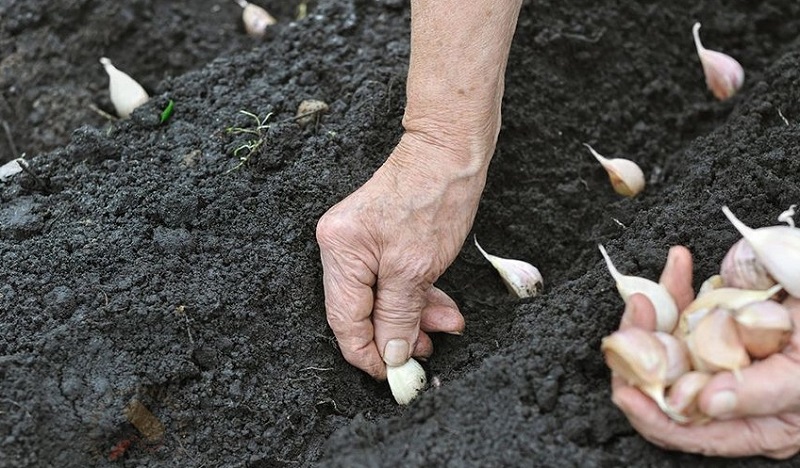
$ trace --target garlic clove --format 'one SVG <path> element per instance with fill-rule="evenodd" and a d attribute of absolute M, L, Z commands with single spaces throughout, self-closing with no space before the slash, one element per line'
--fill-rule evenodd
<path fill-rule="evenodd" d="M 304 126 L 317 120 L 320 114 L 325 112 L 330 108 L 326 102 L 319 100 L 303 100 L 298 107 L 295 118 L 300 126 Z"/>
<path fill-rule="evenodd" d="M 796 213 L 797 204 L 792 204 L 788 209 L 784 211 L 778 216 L 777 220 L 780 222 L 785 223 L 791 227 L 795 227 L 795 223 L 793 218 Z"/>
<path fill-rule="evenodd" d="M 626 197 L 633 197 L 642 191 L 645 185 L 645 178 L 641 169 L 635 162 L 625 159 L 619 158 L 609 159 L 604 157 L 598 153 L 589 145 L 584 143 L 591 153 L 608 173 L 610 181 L 615 192 Z"/>
<path fill-rule="evenodd" d="M 691 365 L 687 347 L 684 342 L 674 336 L 664 332 L 655 332 L 654 335 L 664 346 L 666 352 L 667 366 L 665 381 L 665 386 L 670 386 L 681 376 L 691 370 Z"/>
<path fill-rule="evenodd" d="M 719 275 L 714 275 L 705 280 L 700 287 L 698 292 L 697 297 L 701 296 L 711 291 L 724 287 L 724 280 L 722 276 L 718 274 Z"/>
<path fill-rule="evenodd" d="M 709 312 L 685 338 L 692 364 L 695 370 L 712 373 L 725 370 L 732 371 L 737 379 L 741 379 L 740 369 L 749 365 L 751 361 L 739 336 L 736 323 L 729 311 L 717 308 Z"/>
<path fill-rule="evenodd" d="M 249 36 L 257 38 L 263 38 L 266 34 L 268 27 L 277 23 L 277 20 L 263 8 L 243 0 L 233 0 L 243 9 L 242 18 L 245 30 Z"/>
<path fill-rule="evenodd" d="M 4 182 L 15 175 L 23 171 L 21 164 L 25 164 L 22 162 L 22 158 L 18 158 L 10 161 L 0 166 L 0 182 Z"/>
<path fill-rule="evenodd" d="M 721 100 L 725 100 L 733 96 L 741 87 L 744 81 L 744 70 L 740 63 L 728 55 L 723 53 L 706 49 L 702 44 L 699 35 L 699 30 L 702 25 L 698 22 L 694 24 L 692 32 L 697 51 L 705 76 L 707 85 L 717 99 Z"/>
<path fill-rule="evenodd" d="M 717 308 L 730 311 L 734 311 L 751 303 L 767 300 L 782 290 L 782 285 L 776 285 L 771 288 L 766 290 L 748 290 L 733 288 L 722 288 L 713 290 L 699 296 L 682 311 L 680 317 L 678 327 L 685 336 L 692 332 L 698 322 L 703 319 L 708 312 Z"/>
<path fill-rule="evenodd" d="M 757 259 L 755 253 L 748 242 L 744 239 L 739 239 L 728 251 L 722 262 L 720 270 L 720 275 L 726 287 L 754 290 L 762 290 L 767 289 L 775 285 L 775 281 L 769 274 L 761 263 Z"/>
<path fill-rule="evenodd" d="M 782 305 L 773 301 L 763 301 L 750 304 L 737 310 L 734 316 L 743 345 L 752 358 L 762 359 L 781 351 L 788 343 L 794 328 L 790 312 Z"/>
<path fill-rule="evenodd" d="M 427 384 L 427 380 L 425 372 L 420 363 L 411 357 L 406 363 L 400 366 L 387 366 L 387 379 L 393 396 L 398 404 L 403 405 L 409 404 Z"/>
<path fill-rule="evenodd" d="M 681 421 L 686 419 L 671 409 L 665 399 L 665 384 L 667 369 L 667 352 L 663 344 L 654 334 L 638 328 L 632 327 L 623 330 L 619 330 L 602 339 L 601 346 L 607 364 L 614 374 L 625 380 L 628 384 L 638 388 L 656 402 L 660 409 L 672 418 Z"/>
<path fill-rule="evenodd" d="M 788 226 L 771 226 L 754 229 L 750 228 L 735 217 L 725 205 L 722 209 L 726 216 L 747 241 L 750 245 L 756 256 L 769 274 L 792 296 L 800 297 L 800 228 L 795 228 Z"/>
<path fill-rule="evenodd" d="M 103 66 L 109 77 L 109 90 L 111 100 L 119 117 L 125 119 L 138 107 L 145 103 L 149 100 L 149 96 L 142 86 L 127 74 L 116 68 L 108 58 L 102 57 L 99 61 Z"/>
<path fill-rule="evenodd" d="M 481 253 L 493 266 L 499 273 L 509 292 L 519 298 L 524 298 L 537 296 L 541 291 L 543 287 L 543 279 L 541 274 L 535 266 L 523 261 L 498 257 L 487 253 L 478 243 L 476 236 L 474 242 L 476 246 Z"/>
<path fill-rule="evenodd" d="M 633 294 L 642 294 L 648 298 L 653 305 L 656 312 L 656 329 L 659 331 L 670 332 L 674 329 L 678 319 L 678 310 L 675 301 L 663 285 L 642 277 L 623 275 L 614 266 L 603 245 L 598 245 L 600 251 L 605 260 L 608 269 L 616 283 L 617 290 L 622 298 L 626 303 Z"/>
<path fill-rule="evenodd" d="M 705 386 L 711 379 L 712 375 L 704 372 L 696 371 L 690 371 L 679 377 L 668 390 L 666 399 L 669 406 L 676 412 L 684 416 L 693 421 L 697 421 L 704 418 L 703 414 L 699 411 L 698 397 Z"/>

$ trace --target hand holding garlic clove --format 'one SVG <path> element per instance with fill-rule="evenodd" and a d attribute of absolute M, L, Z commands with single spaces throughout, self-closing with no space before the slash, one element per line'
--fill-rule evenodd
<path fill-rule="evenodd" d="M 740 381 L 730 372 L 722 372 L 712 375 L 694 371 L 684 374 L 667 390 L 666 403 L 670 409 L 693 421 L 691 425 L 680 425 L 671 419 L 647 396 L 618 377 L 613 378 L 613 401 L 625 414 L 632 426 L 646 439 L 660 447 L 687 452 L 730 457 L 760 455 L 778 459 L 789 458 L 800 450 L 796 435 L 800 432 L 800 330 L 796 325 L 800 324 L 800 299 L 789 297 L 781 305 L 790 313 L 794 327 L 787 346 L 781 351 L 742 369 Z M 679 308 L 685 309 L 692 300 L 692 272 L 691 257 L 687 249 L 673 248 L 660 280 L 674 297 Z M 629 298 L 622 323 L 623 328 L 636 327 L 652 331 L 655 320 L 655 308 L 645 296 L 637 294 Z"/>

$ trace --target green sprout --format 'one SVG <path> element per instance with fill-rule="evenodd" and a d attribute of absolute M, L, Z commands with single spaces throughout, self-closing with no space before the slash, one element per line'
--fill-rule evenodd
<path fill-rule="evenodd" d="M 233 155 L 239 158 L 239 163 L 235 166 L 227 171 L 227 173 L 238 169 L 249 161 L 249 158 L 259 150 L 265 141 L 265 132 L 270 126 L 266 124 L 272 113 L 267 113 L 263 119 L 259 118 L 256 114 L 241 109 L 239 112 L 249 117 L 255 122 L 255 126 L 243 127 L 227 127 L 226 133 L 233 135 L 245 134 L 251 136 L 243 143 L 234 149 Z"/>
<path fill-rule="evenodd" d="M 160 123 L 162 124 L 166 122 L 171 116 L 173 112 L 174 108 L 174 100 L 170 99 L 165 109 L 161 112 L 160 117 Z"/>

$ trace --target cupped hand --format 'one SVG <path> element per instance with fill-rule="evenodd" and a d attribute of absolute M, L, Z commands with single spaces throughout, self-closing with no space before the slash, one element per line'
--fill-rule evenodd
<path fill-rule="evenodd" d="M 663 414 L 652 400 L 617 377 L 613 378 L 613 401 L 625 414 L 633 427 L 646 439 L 662 448 L 713 456 L 736 457 L 760 455 L 778 459 L 788 458 L 800 452 L 800 299 L 791 298 L 784 303 L 792 312 L 794 332 L 789 345 L 781 352 L 741 370 L 742 378 L 739 382 L 729 371 L 716 374 L 703 390 L 699 398 L 699 410 L 715 419 L 705 424 L 684 426 L 676 423 Z M 660 280 L 674 297 L 681 311 L 693 299 L 691 254 L 685 247 L 672 247 Z M 629 301 L 622 319 L 621 328 L 634 326 L 650 330 L 655 330 L 655 314 L 651 302 L 643 295 L 636 295 Z"/>
<path fill-rule="evenodd" d="M 345 360 L 379 379 L 385 378 L 387 365 L 397 366 L 406 362 L 410 356 L 427 357 L 434 351 L 428 332 L 440 332 L 460 334 L 464 327 L 464 320 L 454 301 L 433 284 L 457 256 L 471 227 L 485 182 L 486 168 L 484 164 L 460 165 L 453 162 L 464 158 L 456 150 L 407 132 L 386 162 L 362 187 L 333 207 L 320 220 L 316 230 L 321 253 L 327 317 Z"/>

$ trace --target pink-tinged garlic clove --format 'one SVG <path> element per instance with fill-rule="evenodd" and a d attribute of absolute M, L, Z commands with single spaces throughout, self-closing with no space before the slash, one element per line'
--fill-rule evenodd
<path fill-rule="evenodd" d="M 510 293 L 519 298 L 533 297 L 539 295 L 543 288 L 543 278 L 540 272 L 535 266 L 523 261 L 512 259 L 502 258 L 488 253 L 478 244 L 476 236 L 474 242 L 476 246 L 481 253 L 492 265 L 497 270 Z"/>
<path fill-rule="evenodd" d="M 589 145 L 584 143 L 591 153 L 607 172 L 614 191 L 619 194 L 628 197 L 633 197 L 642 191 L 645 186 L 645 177 L 640 167 L 634 162 L 627 159 L 620 158 L 608 159 L 598 153 Z"/>
<path fill-rule="evenodd" d="M 664 345 L 667 359 L 667 367 L 665 379 L 665 385 L 670 386 L 682 375 L 691 370 L 691 365 L 687 347 L 683 341 L 670 334 L 663 332 L 655 332 L 654 335 Z"/>
<path fill-rule="evenodd" d="M 263 8 L 245 0 L 234 0 L 242 9 L 242 20 L 246 31 L 249 36 L 257 38 L 263 38 L 266 34 L 267 29 L 271 26 L 277 23 L 277 20 Z"/>
<path fill-rule="evenodd" d="M 776 294 L 782 289 L 782 285 L 776 285 L 767 290 L 746 290 L 734 288 L 722 288 L 709 291 L 701 296 L 699 296 L 686 307 L 681 313 L 679 320 L 678 327 L 684 336 L 690 334 L 697 323 L 704 318 L 707 313 L 712 310 L 717 308 L 732 311 L 736 310 L 748 304 L 769 299 Z"/>
<path fill-rule="evenodd" d="M 736 322 L 729 311 L 724 309 L 712 309 L 685 338 L 692 364 L 695 370 L 712 373 L 726 370 L 731 371 L 739 378 L 741 378 L 740 369 L 749 365 L 751 360 L 739 336 Z"/>
<path fill-rule="evenodd" d="M 710 277 L 703 282 L 698 290 L 697 297 L 701 296 L 709 292 L 714 290 L 719 289 L 725 286 L 723 278 L 721 275 L 717 274 Z"/>
<path fill-rule="evenodd" d="M 780 304 L 774 301 L 764 301 L 750 304 L 737 310 L 734 315 L 740 338 L 745 348 L 753 359 L 762 359 L 781 351 L 788 343 L 794 328 L 790 312 Z"/>
<path fill-rule="evenodd" d="M 744 239 L 740 239 L 728 251 L 721 264 L 720 273 L 723 282 L 726 287 L 753 290 L 762 290 L 770 288 L 776 284 L 775 280 L 771 277 L 764 267 L 759 261 L 749 243 Z"/>
<path fill-rule="evenodd" d="M 603 338 L 601 346 L 607 364 L 614 374 L 618 376 L 631 385 L 636 387 L 651 398 L 659 407 L 664 412 L 677 420 L 684 420 L 684 417 L 674 412 L 667 404 L 664 397 L 666 376 L 668 363 L 667 351 L 662 343 L 654 334 L 638 328 L 633 327 L 617 331 L 607 337 Z"/>
<path fill-rule="evenodd" d="M 684 374 L 674 382 L 667 392 L 667 403 L 674 411 L 684 416 L 691 421 L 696 421 L 704 419 L 704 415 L 700 412 L 698 404 L 698 396 L 707 383 L 711 380 L 712 375 L 708 373 L 697 371 L 692 371 Z"/>
<path fill-rule="evenodd" d="M 693 29 L 693 35 L 698 55 L 700 59 L 705 76 L 707 85 L 717 99 L 721 100 L 725 100 L 736 94 L 743 84 L 744 80 L 744 70 L 740 63 L 728 55 L 723 53 L 706 49 L 702 44 L 699 36 L 700 22 L 694 24 Z"/>

